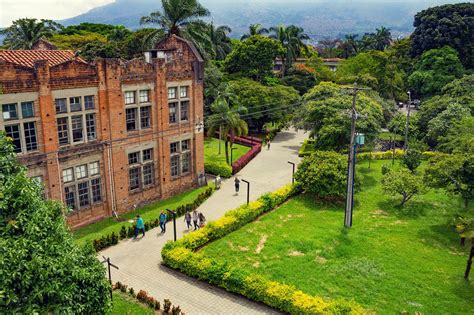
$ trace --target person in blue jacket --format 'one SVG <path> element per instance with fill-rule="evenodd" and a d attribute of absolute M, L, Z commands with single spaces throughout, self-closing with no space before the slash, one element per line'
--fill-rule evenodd
<path fill-rule="evenodd" d="M 140 230 L 142 233 L 142 237 L 146 236 L 145 235 L 145 231 L 144 220 L 139 216 L 141 215 L 137 215 L 136 223 L 135 236 L 134 238 L 136 239 Z"/>
<path fill-rule="evenodd" d="M 166 213 L 163 212 L 165 211 L 162 211 L 159 217 L 160 226 L 161 230 L 161 233 L 165 233 L 166 231 L 166 227 L 167 217 Z"/>

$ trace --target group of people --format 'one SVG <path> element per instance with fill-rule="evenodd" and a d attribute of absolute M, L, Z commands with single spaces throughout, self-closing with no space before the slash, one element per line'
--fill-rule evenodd
<path fill-rule="evenodd" d="M 189 211 L 185 213 L 185 221 L 187 225 L 188 230 L 194 226 L 194 230 L 197 230 L 205 225 L 206 219 L 203 213 L 199 211 L 198 213 L 196 209 L 190 213 Z M 143 238 L 145 235 L 145 226 L 143 218 L 141 218 L 139 214 L 136 218 L 136 224 L 134 240 L 139 236 L 137 235 L 141 232 Z M 159 225 L 163 235 L 166 231 L 166 226 L 168 215 L 162 210 L 159 217 Z"/>

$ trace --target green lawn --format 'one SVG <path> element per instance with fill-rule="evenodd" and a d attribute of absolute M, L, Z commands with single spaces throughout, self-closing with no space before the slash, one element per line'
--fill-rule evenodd
<path fill-rule="evenodd" d="M 166 199 L 126 213 L 121 215 L 120 218 L 124 220 L 118 223 L 115 219 L 110 217 L 79 229 L 73 231 L 73 236 L 78 244 L 84 244 L 89 241 L 91 241 L 104 235 L 114 232 L 118 233 L 123 225 L 128 226 L 134 224 L 127 221 L 130 220 L 134 220 L 138 214 L 144 219 L 145 223 L 154 220 L 159 217 L 160 212 L 168 208 L 176 208 L 176 207 L 193 201 L 201 193 L 208 187 L 201 187 L 201 188 L 189 190 L 185 192 Z"/>
<path fill-rule="evenodd" d="M 382 140 L 389 141 L 391 138 L 392 140 L 394 139 L 397 141 L 403 141 L 404 139 L 404 137 L 402 135 L 396 134 L 389 132 L 380 132 L 378 136 L 379 139 Z"/>
<path fill-rule="evenodd" d="M 219 140 L 214 138 L 206 138 L 204 143 L 204 147 L 205 161 L 221 162 L 226 165 L 224 145 L 224 141 L 221 141 L 221 154 L 218 153 Z M 236 144 L 233 144 L 233 148 L 237 148 L 233 151 L 232 162 L 233 162 L 239 159 L 243 155 L 248 152 L 252 148 Z M 230 157 L 230 146 L 229 148 L 229 159 Z"/>
<path fill-rule="evenodd" d="M 135 299 L 132 298 L 132 297 L 117 291 L 114 291 L 113 296 L 113 304 L 111 312 L 108 314 L 113 315 L 152 315 L 157 314 L 153 310 L 145 305 L 140 303 Z"/>
<path fill-rule="evenodd" d="M 362 189 L 356 196 L 356 204 L 352 228 L 348 231 L 343 228 L 343 206 L 332 206 L 319 203 L 307 195 L 297 196 L 276 210 L 203 248 L 205 254 L 226 262 L 238 268 L 250 268 L 274 280 L 293 285 L 307 293 L 324 297 L 353 299 L 364 307 L 382 314 L 396 314 L 404 310 L 412 313 L 418 311 L 424 314 L 472 314 L 474 309 L 474 280 L 467 281 L 463 279 L 468 253 L 468 248 L 459 247 L 459 237 L 448 224 L 454 212 L 463 208 L 461 200 L 445 194 L 444 191 L 431 191 L 408 202 L 404 209 L 397 209 L 398 199 L 383 194 L 380 186 L 381 166 L 388 161 L 373 161 L 370 171 L 365 163 L 359 164 L 357 174 L 362 180 Z"/>

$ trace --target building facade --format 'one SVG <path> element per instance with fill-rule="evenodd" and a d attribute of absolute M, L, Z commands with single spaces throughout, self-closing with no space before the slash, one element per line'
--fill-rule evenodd
<path fill-rule="evenodd" d="M 67 222 L 73 227 L 85 225 L 116 213 L 122 213 L 153 201 L 165 198 L 201 183 L 204 175 L 203 112 L 203 60 L 192 43 L 173 35 L 162 41 L 142 58 L 126 61 L 118 59 L 99 59 L 92 63 L 87 63 L 70 51 L 50 50 L 46 48 L 38 50 L 0 51 L 0 104 L 1 108 L 0 127 L 13 140 L 19 160 L 27 166 L 29 175 L 43 185 L 46 197 L 63 201 L 71 211 L 67 215 Z"/>

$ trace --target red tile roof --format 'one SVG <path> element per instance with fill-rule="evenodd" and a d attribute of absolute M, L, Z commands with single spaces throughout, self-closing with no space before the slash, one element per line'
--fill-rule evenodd
<path fill-rule="evenodd" d="M 34 62 L 38 60 L 48 60 L 50 65 L 51 66 L 55 66 L 73 59 L 75 59 L 80 62 L 86 62 L 79 57 L 75 57 L 75 53 L 70 50 L 0 50 L 0 60 L 2 60 L 24 66 L 32 68 L 34 67 Z"/>

